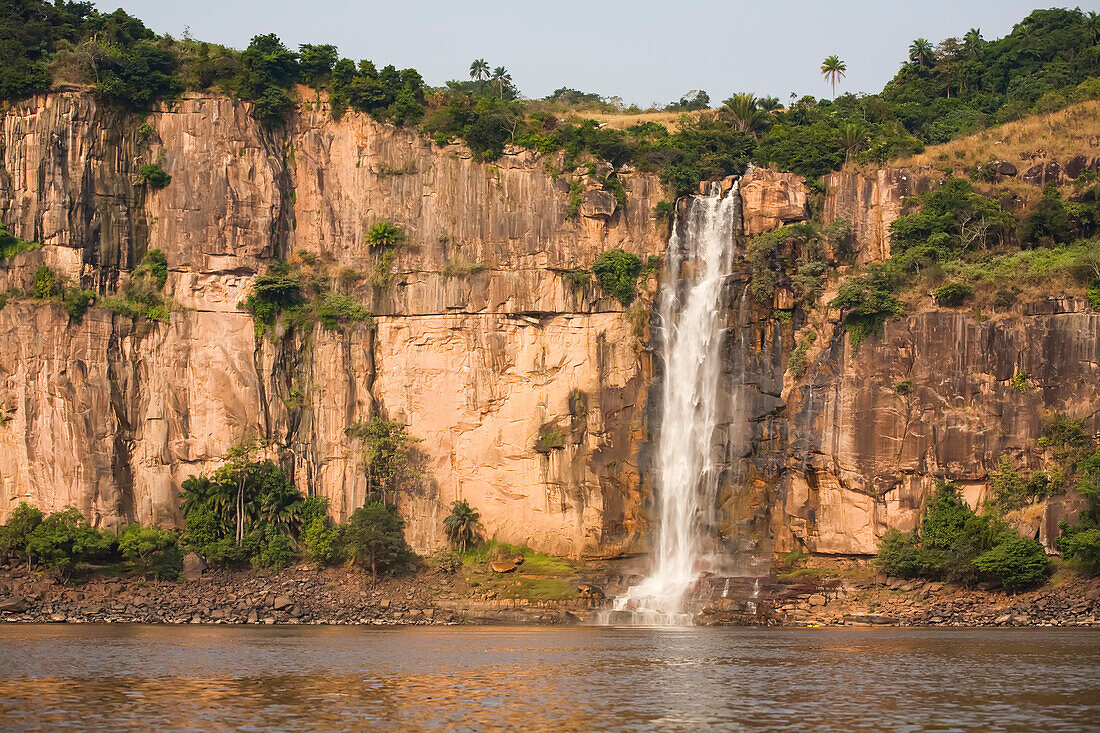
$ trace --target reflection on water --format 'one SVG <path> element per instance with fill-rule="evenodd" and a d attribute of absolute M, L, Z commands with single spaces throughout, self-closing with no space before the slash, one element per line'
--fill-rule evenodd
<path fill-rule="evenodd" d="M 1100 634 L 1088 630 L 740 629 L 490 628 L 424 627 L 390 629 L 333 627 L 6 626 L 0 626 L 0 727 L 6 730 L 78 728 L 288 730 L 292 729 L 453 730 L 685 730 L 703 728 L 791 730 L 963 730 L 1085 730 L 1100 720 Z"/>

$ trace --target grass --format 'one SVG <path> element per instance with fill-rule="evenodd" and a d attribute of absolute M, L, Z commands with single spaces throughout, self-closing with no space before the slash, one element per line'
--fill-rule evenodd
<path fill-rule="evenodd" d="M 661 111 L 630 114 L 625 113 L 589 112 L 576 112 L 576 117 L 580 119 L 594 119 L 602 125 L 617 130 L 624 130 L 635 125 L 650 122 L 664 125 L 672 134 L 679 130 L 681 117 L 686 114 L 696 118 L 700 115 L 702 111 L 682 112 L 667 112 Z"/>
<path fill-rule="evenodd" d="M 1100 100 L 1093 100 L 1073 105 L 1052 113 L 1036 115 L 1001 125 L 939 145 L 927 147 L 923 153 L 893 161 L 889 165 L 910 167 L 924 165 L 965 167 L 984 164 L 996 159 L 1012 162 L 1023 172 L 1033 162 L 1020 159 L 1020 153 L 1044 150 L 1048 159 L 1055 158 L 1063 163 L 1071 157 L 1091 149 L 1089 141 L 1100 127 Z"/>
<path fill-rule="evenodd" d="M 533 601 L 560 600 L 574 597 L 577 592 L 575 584 L 573 566 L 561 558 L 537 552 L 526 546 L 516 546 L 492 540 L 463 554 L 464 572 L 467 582 L 482 592 L 490 590 L 496 592 L 496 597 L 506 599 L 525 599 Z M 525 560 L 514 572 L 502 574 L 493 572 L 488 566 L 491 561 L 510 559 L 521 555 Z"/>

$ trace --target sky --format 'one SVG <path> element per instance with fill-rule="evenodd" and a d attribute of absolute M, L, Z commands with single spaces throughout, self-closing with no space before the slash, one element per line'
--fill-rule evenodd
<path fill-rule="evenodd" d="M 791 94 L 823 97 L 831 92 L 819 73 L 823 58 L 834 53 L 846 62 L 848 71 L 836 92 L 875 93 L 897 72 L 913 39 L 924 36 L 934 43 L 977 26 L 988 40 L 1004 36 L 1037 5 L 1037 0 L 699 0 L 689 2 L 552 0 L 548 2 L 453 0 L 383 0 L 98 0 L 94 5 L 109 12 L 120 6 L 158 32 L 180 37 L 188 27 L 192 37 L 243 49 L 256 34 L 275 33 L 292 49 L 303 43 L 335 43 L 343 56 L 419 70 L 429 85 L 438 86 L 450 79 L 467 78 L 470 60 L 484 57 L 492 67 L 505 65 L 523 96 L 536 99 L 564 86 L 645 106 L 677 100 L 688 90 L 705 89 L 714 105 L 736 92 L 747 91 L 788 101 Z M 1100 12 L 1100 0 L 1080 0 L 1075 6 Z"/>

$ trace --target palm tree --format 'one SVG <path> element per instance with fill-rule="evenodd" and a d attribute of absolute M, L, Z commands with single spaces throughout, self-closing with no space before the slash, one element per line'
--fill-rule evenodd
<path fill-rule="evenodd" d="M 840 141 L 845 150 L 846 158 L 846 163 L 863 142 L 866 136 L 864 128 L 856 122 L 843 125 L 840 129 Z"/>
<path fill-rule="evenodd" d="M 832 97 L 835 101 L 835 87 L 837 79 L 845 77 L 846 69 L 846 64 L 835 55 L 830 55 L 824 59 L 820 70 L 824 78 L 831 83 L 832 89 Z"/>
<path fill-rule="evenodd" d="M 752 93 L 739 93 L 724 101 L 722 110 L 731 120 L 733 126 L 740 131 L 749 133 L 754 136 L 764 127 L 766 115 L 758 107 L 758 101 Z"/>
<path fill-rule="evenodd" d="M 469 74 L 472 80 L 479 81 L 488 79 L 490 71 L 490 68 L 485 59 L 476 59 L 470 64 Z"/>
<path fill-rule="evenodd" d="M 933 48 L 931 43 L 927 39 L 921 38 L 917 38 L 911 45 L 909 49 L 909 60 L 915 63 L 919 66 L 931 66 L 933 59 Z"/>
<path fill-rule="evenodd" d="M 966 54 L 971 58 L 977 58 L 985 42 L 981 34 L 980 28 L 972 28 L 963 36 L 963 44 Z"/>
<path fill-rule="evenodd" d="M 480 515 L 476 509 L 471 508 L 466 500 L 452 502 L 451 514 L 446 517 L 443 524 L 448 538 L 452 545 L 457 546 L 464 552 L 477 542 L 479 535 L 478 531 Z"/>
<path fill-rule="evenodd" d="M 511 85 L 512 79 L 504 66 L 494 68 L 492 75 L 492 80 L 498 84 L 500 97 L 503 100 L 503 90 L 506 85 Z"/>
<path fill-rule="evenodd" d="M 1085 17 L 1085 31 L 1091 36 L 1093 44 L 1100 42 L 1100 16 L 1097 12 L 1089 11 Z"/>
<path fill-rule="evenodd" d="M 778 98 L 771 96 L 767 96 L 757 100 L 759 108 L 763 111 L 769 113 L 773 112 L 781 108 L 781 103 Z"/>

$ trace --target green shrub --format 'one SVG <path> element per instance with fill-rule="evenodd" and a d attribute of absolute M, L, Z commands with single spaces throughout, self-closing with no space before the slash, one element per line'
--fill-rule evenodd
<path fill-rule="evenodd" d="M 27 539 L 27 552 L 32 564 L 40 564 L 64 577 L 68 577 L 79 563 L 99 558 L 108 552 L 112 544 L 112 538 L 91 527 L 80 512 L 72 506 L 46 517 L 36 526 Z"/>
<path fill-rule="evenodd" d="M 132 563 L 146 572 L 151 572 L 159 580 L 174 580 L 182 570 L 182 562 L 183 554 L 179 545 L 177 533 L 153 527 L 145 527 L 135 523 L 128 526 L 118 538 L 120 552 L 124 560 Z"/>
<path fill-rule="evenodd" d="M 1090 286 L 1087 292 L 1087 300 L 1091 308 L 1100 311 L 1100 283 Z"/>
<path fill-rule="evenodd" d="M 624 305 L 629 305 L 634 299 L 636 295 L 636 283 L 642 269 L 642 262 L 639 256 L 632 253 L 628 253 L 621 249 L 614 249 L 603 252 L 593 265 L 592 271 L 604 292 L 616 298 Z"/>
<path fill-rule="evenodd" d="M 540 426 L 539 432 L 534 445 L 534 450 L 539 453 L 548 454 L 552 451 L 565 448 L 565 440 L 566 436 L 564 430 L 554 422 L 549 422 Z"/>
<path fill-rule="evenodd" d="M 277 531 L 274 527 L 269 525 L 265 528 L 261 546 L 253 561 L 256 566 L 275 571 L 280 571 L 292 565 L 296 558 L 296 553 L 289 537 Z"/>
<path fill-rule="evenodd" d="M 65 289 L 62 294 L 62 304 L 67 314 L 75 320 L 80 321 L 85 314 L 88 308 L 96 300 L 96 292 L 91 290 Z"/>
<path fill-rule="evenodd" d="M 973 288 L 969 285 L 961 283 L 949 283 L 932 290 L 931 294 L 934 301 L 937 305 L 948 307 L 957 307 L 970 298 L 973 294 Z"/>
<path fill-rule="evenodd" d="M 999 470 L 990 473 L 989 484 L 993 505 L 1001 512 L 1013 511 L 1036 501 L 1041 501 L 1049 496 L 1053 488 L 1048 476 L 1041 472 L 1034 472 L 1027 478 L 1023 477 L 1012 465 L 1007 456 L 1002 456 L 999 460 Z"/>
<path fill-rule="evenodd" d="M 1063 521 L 1059 523 L 1063 535 L 1057 539 L 1058 545 L 1065 558 L 1076 561 L 1092 572 L 1100 572 L 1100 528 L 1094 527 L 1083 528 L 1070 526 L 1067 522 Z"/>
<path fill-rule="evenodd" d="M 251 313 L 260 333 L 266 328 L 274 326 L 276 320 L 283 312 L 302 305 L 304 301 L 301 290 L 301 281 L 298 275 L 290 273 L 287 263 L 278 262 L 271 265 L 266 274 L 259 276 L 254 280 L 251 292 L 241 305 Z"/>
<path fill-rule="evenodd" d="M 147 185 L 154 189 L 159 190 L 168 186 L 171 181 L 171 176 L 158 164 L 146 164 L 141 167 L 140 172 L 141 180 Z"/>
<path fill-rule="evenodd" d="M 583 188 L 580 180 L 573 180 L 569 183 L 568 206 L 566 212 L 566 220 L 575 220 L 579 218 L 580 211 L 583 201 Z"/>
<path fill-rule="evenodd" d="M 406 550 L 406 545 L 403 532 L 404 523 L 397 511 L 396 507 L 378 502 L 369 502 L 353 513 L 342 534 L 344 550 L 349 560 L 358 565 L 370 568 L 373 579 L 377 579 L 378 572 L 389 570 Z"/>
<path fill-rule="evenodd" d="M 867 337 L 881 334 L 886 320 L 900 317 L 904 310 L 901 303 L 892 292 L 895 284 L 895 276 L 887 265 L 872 264 L 865 274 L 848 279 L 838 290 L 836 297 L 828 305 L 832 308 L 839 308 L 843 315 L 843 324 L 853 347 L 857 347 Z"/>
<path fill-rule="evenodd" d="M 312 562 L 314 566 L 320 568 L 333 562 L 339 557 L 339 531 L 331 525 L 327 518 L 323 516 L 317 516 L 305 523 L 304 528 L 298 539 L 306 557 Z"/>
<path fill-rule="evenodd" d="M 914 578 L 920 575 L 925 569 L 920 549 L 917 546 L 917 537 L 912 533 L 903 533 L 891 527 L 884 535 L 880 541 L 879 549 L 876 559 L 876 563 L 884 573 L 890 576 L 904 578 Z"/>
<path fill-rule="evenodd" d="M 34 298 L 42 300 L 49 299 L 60 293 L 61 287 L 61 282 L 59 277 L 46 265 L 41 265 L 35 273 L 34 282 Z"/>
<path fill-rule="evenodd" d="M 565 271 L 563 275 L 564 282 L 572 288 L 577 289 L 583 288 L 591 279 L 591 274 L 588 270 L 576 269 Z"/>
<path fill-rule="evenodd" d="M 28 242 L 20 239 L 11 234 L 4 224 L 0 221 L 0 263 L 23 252 L 33 250 L 39 248 L 38 243 Z"/>
<path fill-rule="evenodd" d="M 442 550 L 435 553 L 431 558 L 432 562 L 439 571 L 445 574 L 451 575 L 457 573 L 463 566 L 463 557 L 454 551 Z"/>
<path fill-rule="evenodd" d="M 958 486 L 952 482 L 940 482 L 930 502 L 925 508 L 921 522 L 920 538 L 925 548 L 949 550 L 962 531 L 968 519 L 975 515 L 958 493 Z"/>
<path fill-rule="evenodd" d="M 400 246 L 405 240 L 406 237 L 404 231 L 399 227 L 387 221 L 383 220 L 376 223 L 369 228 L 365 238 L 366 242 L 369 247 L 378 249 L 393 248 Z"/>
<path fill-rule="evenodd" d="M 1042 546 L 1036 541 L 1022 537 L 1014 533 L 1010 533 L 996 545 L 973 560 L 974 567 L 996 577 L 1007 590 L 1014 591 L 1041 584 L 1045 579 L 1049 570 L 1049 564 Z"/>
<path fill-rule="evenodd" d="M 317 309 L 317 316 L 323 327 L 327 330 L 337 330 L 341 324 L 359 322 L 366 322 L 370 320 L 371 314 L 362 304 L 349 297 L 334 291 L 328 291 L 323 297 Z"/>
<path fill-rule="evenodd" d="M 31 533 L 45 519 L 42 511 L 25 502 L 20 502 L 18 506 L 13 510 L 6 524 L 0 527 L 0 559 L 12 557 L 26 561 L 29 561 L 28 548 L 28 541 Z"/>

